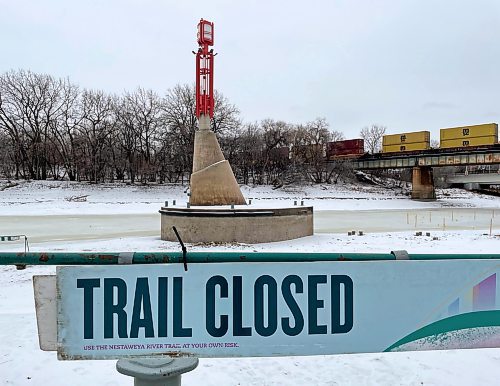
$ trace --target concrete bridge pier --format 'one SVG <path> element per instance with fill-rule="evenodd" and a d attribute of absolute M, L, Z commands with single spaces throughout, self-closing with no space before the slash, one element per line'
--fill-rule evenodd
<path fill-rule="evenodd" d="M 435 188 L 434 183 L 433 176 L 432 167 L 428 166 L 417 166 L 413 167 L 412 180 L 412 187 L 411 198 L 414 200 L 422 200 L 429 201 L 436 200 Z"/>

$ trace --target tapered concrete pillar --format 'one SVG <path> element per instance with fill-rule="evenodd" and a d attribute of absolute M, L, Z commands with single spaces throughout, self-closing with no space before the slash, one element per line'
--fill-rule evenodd
<path fill-rule="evenodd" d="M 210 130 L 210 118 L 203 114 L 199 119 L 199 129 L 195 134 L 193 161 L 193 171 L 190 182 L 190 204 L 202 206 L 225 205 L 235 204 L 236 205 L 246 205 L 246 202 L 242 194 L 228 161 L 225 160 L 217 140 L 215 133 Z"/>
<path fill-rule="evenodd" d="M 413 168 L 412 181 L 412 187 L 411 198 L 415 200 L 422 200 L 429 201 L 436 200 L 435 188 L 433 178 L 432 168 L 427 166 L 417 166 Z"/>

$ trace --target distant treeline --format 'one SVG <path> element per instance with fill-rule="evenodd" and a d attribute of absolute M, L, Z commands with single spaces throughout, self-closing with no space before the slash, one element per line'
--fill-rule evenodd
<path fill-rule="evenodd" d="M 187 182 L 191 173 L 194 136 L 196 127 L 194 87 L 187 85 L 177 85 L 162 96 L 153 91 L 140 88 L 122 95 L 112 95 L 99 90 L 81 89 L 67 79 L 58 79 L 48 75 L 19 70 L 0 74 L 0 176 L 11 179 L 64 179 L 95 182 L 124 181 L 148 183 Z M 326 119 L 318 118 L 306 124 L 295 124 L 267 119 L 257 123 L 243 124 L 238 108 L 220 93 L 215 91 L 215 112 L 211 128 L 218 136 L 223 152 L 231 164 L 239 182 L 247 184 L 277 184 L 302 179 L 314 182 L 334 182 L 349 170 L 344 163 L 324 163 L 324 144 L 329 141 L 343 139 L 343 133 L 330 130 Z"/>

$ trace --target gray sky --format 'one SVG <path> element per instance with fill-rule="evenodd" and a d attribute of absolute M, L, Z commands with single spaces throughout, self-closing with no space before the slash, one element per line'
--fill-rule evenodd
<path fill-rule="evenodd" d="M 240 108 L 243 120 L 247 122 L 268 118 L 280 119 L 297 123 L 310 121 L 317 117 L 326 117 L 332 129 L 344 132 L 347 138 L 357 137 L 362 127 L 373 123 L 386 125 L 389 133 L 430 129 L 432 139 L 439 139 L 439 128 L 500 121 L 500 0 L 337 0 L 241 1 L 219 0 L 206 1 L 160 0 L 0 0 L 0 72 L 21 68 L 68 78 L 79 86 L 119 93 L 141 86 L 162 94 L 177 83 L 194 83 L 195 75 L 193 50 L 197 50 L 196 25 L 201 17 L 215 22 L 215 87 Z"/>

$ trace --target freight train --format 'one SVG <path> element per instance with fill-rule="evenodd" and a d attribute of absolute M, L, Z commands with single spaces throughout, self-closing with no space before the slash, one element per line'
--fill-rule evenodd
<path fill-rule="evenodd" d="M 404 153 L 408 155 L 421 153 L 423 151 L 439 153 L 446 151 L 457 151 L 467 149 L 500 148 L 498 141 L 498 123 L 492 123 L 485 124 L 448 128 L 440 129 L 440 148 L 430 148 L 430 131 L 407 132 L 396 134 L 384 135 L 382 139 L 382 151 L 375 155 L 381 157 Z M 271 157 L 274 162 L 280 159 L 292 159 L 306 161 L 320 157 L 329 161 L 346 160 L 358 158 L 365 156 L 374 156 L 365 151 L 363 138 L 327 142 L 325 145 L 304 145 L 296 146 L 291 149 L 284 147 L 273 149 Z"/>
<path fill-rule="evenodd" d="M 500 146 L 498 142 L 498 123 L 490 123 L 485 124 L 457 127 L 440 129 L 440 145 L 438 149 L 432 149 L 437 153 L 444 151 L 455 151 L 467 149 L 494 148 Z M 400 153 L 411 154 L 415 154 L 425 151 L 431 151 L 429 131 L 420 131 L 416 132 L 409 132 L 397 134 L 384 135 L 382 139 L 382 152 L 379 156 L 392 155 Z M 339 141 L 327 143 L 326 147 L 328 160 L 334 160 L 346 158 L 357 158 L 364 154 L 363 139 L 357 139 L 355 140 Z"/>

